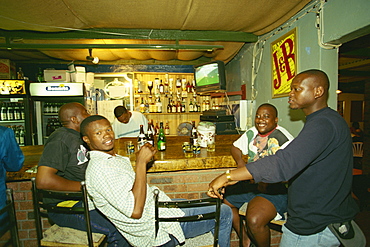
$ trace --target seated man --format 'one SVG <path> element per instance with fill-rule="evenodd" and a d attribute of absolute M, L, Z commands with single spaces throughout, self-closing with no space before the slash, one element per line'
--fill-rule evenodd
<path fill-rule="evenodd" d="M 83 140 L 87 143 L 91 151 L 89 152 L 90 158 L 89 165 L 86 171 L 86 179 L 87 189 L 90 197 L 93 201 L 95 206 L 112 221 L 125 238 L 134 246 L 174 246 L 185 241 L 185 238 L 191 238 L 208 232 L 213 230 L 215 224 L 214 220 L 208 220 L 197 222 L 186 222 L 182 223 L 174 222 L 161 222 L 157 237 L 155 237 L 154 204 L 154 194 L 153 192 L 156 187 L 147 185 L 146 166 L 156 152 L 154 147 L 147 143 L 136 153 L 136 173 L 132 167 L 129 158 L 121 156 L 115 153 L 114 148 L 114 133 L 108 120 L 102 116 L 96 115 L 87 118 L 81 123 L 81 132 Z M 227 247 L 230 245 L 230 238 L 232 214 L 229 206 L 223 204 L 221 208 L 220 230 L 219 232 L 220 236 L 219 247 Z M 214 210 L 213 206 L 194 209 L 181 209 L 167 208 L 160 210 L 160 215 L 177 216 L 183 216 L 191 213 L 190 210 L 195 214 L 203 214 Z M 162 190 L 159 194 L 159 200 L 171 200 Z"/>
<path fill-rule="evenodd" d="M 261 182 L 257 184 L 253 184 L 248 181 L 241 181 L 234 185 L 226 187 L 225 203 L 231 206 L 233 211 L 233 226 L 237 233 L 240 234 L 239 223 L 239 208 L 246 202 L 248 202 L 246 221 L 248 234 L 243 234 L 244 246 L 249 246 L 250 242 L 248 235 L 252 237 L 257 246 L 270 246 L 270 232 L 268 224 L 275 216 L 282 218 L 287 209 L 287 190 L 284 184 L 280 183 L 272 184 L 268 184 Z M 239 167 L 244 167 L 245 163 L 241 154 L 248 155 L 248 161 L 251 162 L 275 153 L 279 149 L 285 147 L 293 138 L 288 131 L 278 125 L 277 109 L 272 104 L 263 104 L 258 107 L 255 117 L 255 126 L 249 129 L 237 140 L 233 144 L 231 151 L 232 156 L 237 163 Z"/>
<path fill-rule="evenodd" d="M 148 127 L 148 121 L 144 115 L 140 112 L 134 111 L 129 111 L 123 106 L 117 106 L 114 110 L 114 114 L 116 118 L 113 122 L 112 126 L 115 133 L 115 138 L 128 137 L 138 137 L 138 136 L 140 132 L 140 124 L 141 126 L 142 124 L 145 131 Z"/>
<path fill-rule="evenodd" d="M 90 116 L 85 107 L 79 103 L 68 103 L 62 106 L 59 111 L 59 119 L 63 126 L 51 134 L 45 144 L 44 149 L 38 165 L 38 171 L 36 177 L 36 185 L 39 189 L 69 191 L 79 191 L 81 188 L 81 181 L 85 180 L 85 172 L 88 162 L 85 156 L 87 151 L 82 144 L 84 144 L 80 137 L 80 124 L 86 117 Z M 109 246 L 129 246 L 126 241 L 109 220 L 97 210 L 91 210 L 90 212 L 93 232 L 101 233 L 107 235 Z M 60 226 L 73 228 L 84 231 L 86 227 L 84 217 L 81 215 L 50 213 L 48 216 L 53 222 Z M 58 201 L 49 203 L 60 203 Z M 80 204 L 83 202 L 77 202 Z"/>

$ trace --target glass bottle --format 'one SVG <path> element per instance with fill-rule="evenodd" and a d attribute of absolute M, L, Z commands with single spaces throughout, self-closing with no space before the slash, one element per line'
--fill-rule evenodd
<path fill-rule="evenodd" d="M 153 147 L 154 145 L 154 139 L 153 130 L 154 132 L 152 125 L 152 123 L 150 122 L 148 122 L 147 136 L 146 138 L 148 143 L 150 143 Z"/>
<path fill-rule="evenodd" d="M 160 94 L 164 94 L 165 90 L 164 89 L 164 85 L 161 79 L 160 81 L 159 88 L 159 92 Z"/>
<path fill-rule="evenodd" d="M 165 151 L 166 149 L 166 137 L 164 132 L 163 123 L 164 122 L 160 122 L 159 134 L 158 136 L 157 143 L 157 147 L 158 151 Z"/>
<path fill-rule="evenodd" d="M 176 88 L 179 90 L 181 88 L 182 84 L 180 78 L 177 78 L 176 83 Z"/>
<path fill-rule="evenodd" d="M 168 99 L 167 112 L 167 113 L 171 113 L 172 112 L 172 108 L 171 101 L 172 100 Z"/>
<path fill-rule="evenodd" d="M 189 112 L 193 112 L 194 110 L 194 106 L 191 99 L 190 98 L 189 108 Z"/>
<path fill-rule="evenodd" d="M 20 146 L 24 146 L 25 144 L 25 134 L 23 126 L 19 126 L 19 144 Z"/>
<path fill-rule="evenodd" d="M 3 102 L 1 108 L 1 119 L 2 121 L 6 121 L 8 120 L 7 115 L 7 103 L 5 102 Z"/>
<path fill-rule="evenodd" d="M 196 146 L 198 139 L 197 129 L 196 129 L 195 125 L 195 121 L 192 121 L 192 127 L 190 135 L 190 143 L 192 146 Z"/>
<path fill-rule="evenodd" d="M 174 113 L 178 112 L 177 111 L 177 107 L 175 102 L 173 100 L 172 103 L 172 108 L 171 112 Z"/>
<path fill-rule="evenodd" d="M 24 74 L 21 67 L 19 67 L 19 69 L 17 73 L 17 79 L 23 80 L 24 78 Z"/>
<path fill-rule="evenodd" d="M 7 120 L 10 121 L 14 120 L 14 114 L 13 107 L 12 103 L 9 103 L 7 109 Z"/>
<path fill-rule="evenodd" d="M 41 68 L 38 68 L 37 78 L 38 82 L 43 82 L 44 80 L 44 76 L 43 72 Z"/>
<path fill-rule="evenodd" d="M 146 142 L 146 137 L 144 133 L 143 125 L 140 125 L 140 132 L 138 138 L 138 149 L 140 149 Z"/>
<path fill-rule="evenodd" d="M 170 133 L 169 123 L 170 122 L 166 121 L 165 130 L 165 135 L 169 135 Z"/>
<path fill-rule="evenodd" d="M 156 112 L 158 113 L 162 113 L 162 103 L 160 99 L 160 97 L 157 98 L 156 107 Z"/>
<path fill-rule="evenodd" d="M 141 113 L 145 113 L 145 106 L 143 98 L 141 98 L 140 108 L 139 108 Z"/>

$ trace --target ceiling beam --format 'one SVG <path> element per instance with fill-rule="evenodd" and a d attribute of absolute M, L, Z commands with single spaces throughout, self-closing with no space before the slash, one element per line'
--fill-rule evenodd
<path fill-rule="evenodd" d="M 183 40 L 206 41 L 218 41 L 241 42 L 256 42 L 259 37 L 251 33 L 232 31 L 221 31 L 177 30 L 166 30 L 144 29 L 94 29 L 78 30 L 59 32 L 42 32 L 18 30 L 12 30 L 12 31 L 0 29 L 0 37 L 12 40 L 22 39 L 45 40 L 52 39 L 56 40 L 77 39 L 141 39 L 164 40 Z"/>

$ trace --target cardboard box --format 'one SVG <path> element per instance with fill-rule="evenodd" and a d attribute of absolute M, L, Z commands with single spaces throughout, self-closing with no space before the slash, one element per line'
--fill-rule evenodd
<path fill-rule="evenodd" d="M 74 82 L 86 82 L 86 71 L 85 67 L 79 66 L 75 66 L 75 71 L 70 71 L 71 77 L 71 81 Z"/>
<path fill-rule="evenodd" d="M 70 82 L 70 75 L 68 71 L 69 70 L 44 70 L 44 80 L 47 82 Z"/>
<path fill-rule="evenodd" d="M 8 59 L 0 59 L 0 79 L 16 79 L 16 70 L 15 63 Z"/>

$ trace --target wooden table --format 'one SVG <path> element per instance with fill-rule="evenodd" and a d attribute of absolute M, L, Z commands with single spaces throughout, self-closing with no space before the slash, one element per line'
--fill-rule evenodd
<path fill-rule="evenodd" d="M 147 172 L 181 171 L 188 170 L 195 170 L 236 167 L 236 164 L 230 153 L 230 149 L 233 142 L 237 139 L 239 135 L 216 135 L 216 145 L 215 152 L 208 152 L 205 148 L 201 148 L 200 154 L 195 154 L 190 158 L 186 158 L 182 148 L 182 143 L 190 140 L 188 136 L 167 136 L 167 151 L 156 152 L 154 165 Z M 35 146 L 25 146 L 21 148 L 25 156 L 25 160 L 23 168 L 18 172 L 7 172 L 7 182 L 29 180 L 36 175 L 36 168 L 44 147 L 43 145 L 37 145 Z M 121 138 L 115 141 L 115 149 L 118 154 L 126 156 L 129 156 L 133 166 L 135 165 L 136 154 L 127 155 L 124 146 L 125 141 L 133 141 L 136 145 L 137 138 Z"/>

